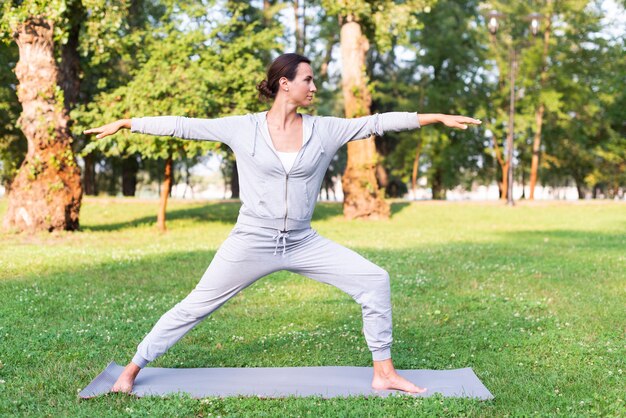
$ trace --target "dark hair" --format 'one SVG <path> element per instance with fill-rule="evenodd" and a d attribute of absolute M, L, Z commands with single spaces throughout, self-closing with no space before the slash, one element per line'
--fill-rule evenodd
<path fill-rule="evenodd" d="M 287 53 L 281 55 L 274 60 L 268 69 L 266 79 L 262 81 L 257 85 L 257 89 L 259 92 L 259 99 L 264 100 L 274 99 L 276 97 L 279 87 L 278 81 L 281 77 L 285 77 L 291 82 L 296 76 L 298 65 L 303 62 L 310 64 L 310 60 L 304 56 L 294 53 Z"/>

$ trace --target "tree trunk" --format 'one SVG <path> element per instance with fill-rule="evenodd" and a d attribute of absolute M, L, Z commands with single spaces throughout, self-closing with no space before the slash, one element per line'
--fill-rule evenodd
<path fill-rule="evenodd" d="M 508 191 L 508 177 L 509 161 L 507 161 L 503 164 L 501 164 L 502 178 L 502 182 L 500 183 L 501 187 L 501 194 L 500 199 L 503 201 L 507 201 Z"/>
<path fill-rule="evenodd" d="M 530 174 L 529 195 L 529 200 L 534 200 L 534 191 L 536 184 L 538 171 L 539 159 L 539 154 L 541 139 L 542 123 L 545 106 L 541 102 L 535 113 L 535 117 L 536 125 L 533 143 L 532 151 L 531 170 Z"/>
<path fill-rule="evenodd" d="M 539 162 L 539 156 L 541 141 L 541 135 L 543 118 L 545 107 L 543 101 L 540 101 L 535 113 L 535 123 L 536 125 L 532 151 L 532 159 L 531 164 L 529 200 L 534 200 L 534 191 L 537 179 Z M 542 61 L 542 66 L 540 78 L 540 88 L 543 89 L 547 80 L 547 65 L 548 51 L 551 32 L 551 22 L 552 12 L 551 8 L 552 0 L 547 0 L 547 7 L 551 10 L 545 20 L 546 24 L 546 28 L 544 32 L 544 37 Z"/>
<path fill-rule="evenodd" d="M 132 155 L 132 156 L 122 159 L 122 192 L 123 196 L 135 196 L 136 190 L 137 178 L 137 174 L 139 170 L 139 165 L 136 156 Z"/>
<path fill-rule="evenodd" d="M 301 47 L 302 39 L 302 30 L 300 25 L 299 10 L 299 0 L 294 0 L 293 3 L 294 19 L 295 29 L 294 27 L 295 43 L 296 54 L 303 54 L 302 45 Z"/>
<path fill-rule="evenodd" d="M 236 160 L 233 160 L 231 182 L 230 187 L 231 185 L 231 198 L 234 199 L 238 199 L 240 195 L 239 181 L 238 176 L 237 164 Z"/>
<path fill-rule="evenodd" d="M 585 199 L 585 189 L 582 183 L 578 181 L 575 181 L 576 186 L 578 195 L 578 199 L 581 200 Z"/>
<path fill-rule="evenodd" d="M 166 232 L 166 212 L 167 202 L 171 189 L 172 185 L 173 165 L 172 155 L 170 154 L 166 160 L 164 172 L 164 180 L 161 189 L 161 194 L 159 210 L 157 220 L 157 228 L 162 232 Z"/>
<path fill-rule="evenodd" d="M 389 176 L 384 166 L 379 162 L 376 166 L 375 170 L 376 170 L 377 185 L 382 189 L 386 189 L 389 185 Z"/>
<path fill-rule="evenodd" d="M 83 182 L 84 194 L 94 196 L 98 193 L 96 181 L 95 164 L 95 158 L 92 152 L 84 157 L 84 165 Z"/>
<path fill-rule="evenodd" d="M 446 196 L 446 191 L 443 185 L 443 174 L 440 169 L 437 169 L 434 174 L 431 180 L 432 199 L 437 200 L 445 200 Z"/>
<path fill-rule="evenodd" d="M 344 196 L 343 208 L 344 216 L 348 219 L 362 218 L 369 219 L 388 219 L 390 215 L 390 207 L 384 199 L 383 191 L 378 189 L 376 174 L 377 154 L 373 135 L 368 139 L 348 142 L 348 150 L 347 165 L 342 181 Z M 341 27 L 340 38 L 342 61 L 342 87 L 345 106 L 345 114 L 347 118 L 370 115 L 371 96 L 367 87 L 365 75 L 363 70 L 365 66 L 365 54 L 369 47 L 368 41 L 362 34 L 360 24 L 348 18 Z"/>
<path fill-rule="evenodd" d="M 3 223 L 4 228 L 33 232 L 37 231 L 74 230 L 79 229 L 79 214 L 82 195 L 80 173 L 71 148 L 72 139 L 68 127 L 69 116 L 63 102 L 63 97 L 59 88 L 59 69 L 54 57 L 53 24 L 45 19 L 34 18 L 28 19 L 17 27 L 14 36 L 19 49 L 20 58 L 15 70 L 19 83 L 17 90 L 18 98 L 23 108 L 18 122 L 28 142 L 28 151 L 18 173 L 11 186 L 7 211 Z"/>
<path fill-rule="evenodd" d="M 59 67 L 59 85 L 62 89 L 64 94 L 64 105 L 68 112 L 72 109 L 79 99 L 80 87 L 81 82 L 80 75 L 81 71 L 80 62 L 80 56 L 78 50 L 81 24 L 84 20 L 85 12 L 81 1 L 76 2 L 72 2 L 72 6 L 70 19 L 71 25 L 69 29 L 67 42 L 61 46 L 61 61 Z"/>
<path fill-rule="evenodd" d="M 496 138 L 494 137 L 493 144 L 494 142 L 494 152 L 502 173 L 502 181 L 498 183 L 500 194 L 500 199 L 506 201 L 508 193 L 508 161 L 505 161 L 503 155 L 502 151 L 499 146 Z"/>
<path fill-rule="evenodd" d="M 415 158 L 414 158 L 412 174 L 411 181 L 412 188 L 414 200 L 416 199 L 417 187 L 417 182 L 419 171 L 419 161 L 422 147 L 422 143 L 421 134 L 420 135 L 419 141 L 416 149 Z"/>

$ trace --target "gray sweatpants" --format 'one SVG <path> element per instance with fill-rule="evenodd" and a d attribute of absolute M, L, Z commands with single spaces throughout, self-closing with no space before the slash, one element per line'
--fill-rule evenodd
<path fill-rule="evenodd" d="M 164 353 L 196 325 L 242 290 L 268 274 L 282 270 L 286 270 L 303 275 L 323 283 L 335 286 L 348 294 L 362 306 L 363 328 L 366 341 L 375 361 L 391 358 L 392 330 L 392 316 L 389 275 L 386 271 L 355 252 L 321 236 L 311 228 L 281 232 L 273 229 L 246 225 L 238 223 L 220 247 L 200 281 L 191 293 L 162 316 L 140 344 L 132 362 L 141 368 Z"/>

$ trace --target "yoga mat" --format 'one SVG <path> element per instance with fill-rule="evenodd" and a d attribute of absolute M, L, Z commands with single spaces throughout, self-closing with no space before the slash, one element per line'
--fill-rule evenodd
<path fill-rule="evenodd" d="M 384 390 L 378 391 L 371 388 L 373 373 L 373 367 L 325 366 L 321 367 L 273 367 L 243 368 L 160 368 L 146 367 L 140 371 L 136 379 L 132 394 L 138 397 L 186 393 L 195 398 L 212 396 L 223 397 L 244 395 L 271 398 L 315 396 L 326 398 L 365 395 L 385 397 L 396 394 L 425 397 L 439 393 L 446 397 L 460 397 L 477 398 L 482 400 L 493 399 L 492 395 L 470 368 L 450 370 L 396 370 L 400 375 L 417 385 L 429 389 L 423 394 L 414 394 L 393 390 Z M 124 368 L 112 361 L 101 374 L 79 393 L 80 398 L 89 398 L 108 393 Z"/>

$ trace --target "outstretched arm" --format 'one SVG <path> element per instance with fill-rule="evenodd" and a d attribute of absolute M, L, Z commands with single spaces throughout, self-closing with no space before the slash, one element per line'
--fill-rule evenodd
<path fill-rule="evenodd" d="M 340 147 L 349 141 L 367 138 L 372 135 L 376 135 L 380 136 L 389 131 L 401 131 L 415 129 L 419 128 L 425 125 L 436 123 L 442 123 L 448 127 L 466 129 L 468 124 L 479 125 L 482 121 L 469 117 L 457 115 L 435 114 L 420 114 L 413 112 L 388 112 L 384 113 L 355 118 L 342 118 L 328 117 L 322 118 L 327 122 L 330 137 L 335 138 L 340 141 Z"/>
<path fill-rule="evenodd" d="M 198 118 L 191 118 L 179 116 L 157 116 L 155 117 L 143 117 L 119 120 L 112 123 L 84 131 L 85 134 L 96 133 L 98 139 L 114 134 L 120 129 L 125 128 L 131 129 L 131 132 L 135 132 L 152 135 L 163 136 L 170 136 L 184 139 L 203 140 L 222 142 L 229 145 L 234 133 L 240 129 L 245 116 L 230 116 L 212 119 Z"/>

